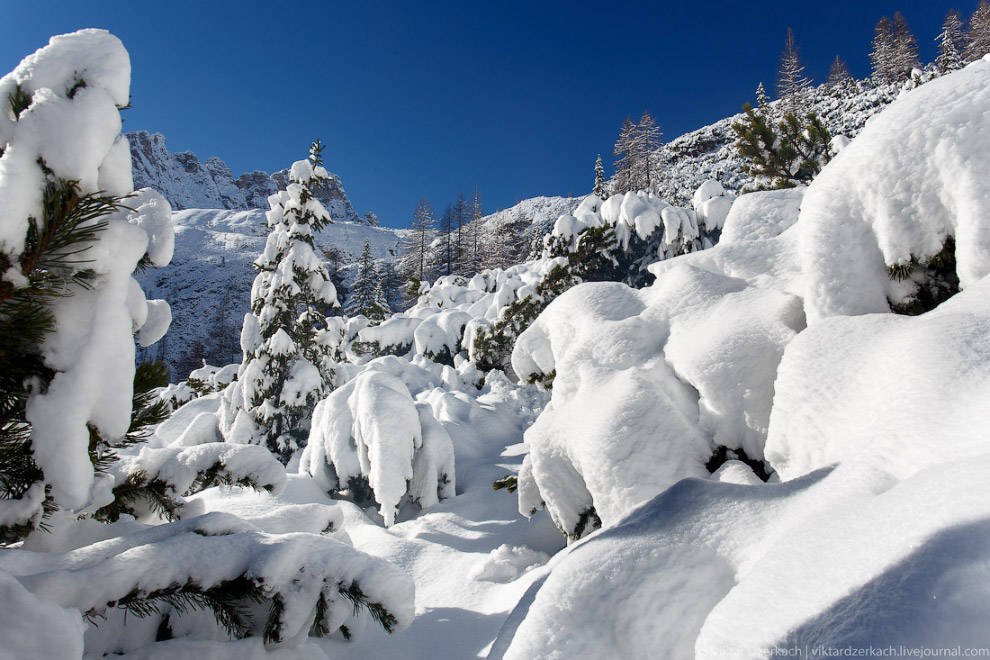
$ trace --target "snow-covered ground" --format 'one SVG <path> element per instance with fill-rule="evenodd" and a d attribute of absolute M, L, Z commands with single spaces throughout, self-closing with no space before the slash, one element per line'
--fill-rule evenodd
<path fill-rule="evenodd" d="M 133 371 L 130 332 L 150 344 L 164 328 L 164 306 L 149 301 L 128 274 L 144 252 L 158 265 L 183 252 L 241 271 L 263 245 L 257 212 L 185 211 L 167 220 L 166 205 L 150 191 L 98 241 L 95 284 L 57 302 L 57 328 L 44 346 L 52 387 L 26 393 L 34 459 L 45 471 L 26 496 L 2 501 L 2 521 L 40 520 L 47 486 L 62 510 L 49 512 L 50 533 L 36 532 L 0 551 L 0 652 L 16 657 L 245 658 L 762 658 L 772 655 L 944 655 L 990 649 L 990 483 L 986 430 L 990 415 L 990 192 L 990 57 L 907 92 L 863 128 L 808 188 L 733 196 L 716 183 L 703 183 L 685 209 L 636 192 L 564 206 L 542 258 L 509 268 L 433 282 L 413 309 L 370 328 L 364 318 L 341 323 L 346 361 L 334 365 L 334 390 L 315 408 L 307 445 L 284 466 L 261 446 L 231 442 L 223 405 L 240 384 L 192 400 L 99 472 L 86 445 L 125 432 Z M 89 31 L 63 38 L 0 81 L 0 92 L 27 85 L 33 99 L 19 121 L 0 116 L 0 136 L 12 144 L 0 158 L 0 197 L 22 212 L 2 215 L 3 248 L 21 250 L 29 213 L 39 202 L 12 184 L 11 171 L 42 183 L 36 156 L 69 107 L 100 127 L 101 159 L 50 163 L 86 185 L 129 192 L 115 108 L 126 100 L 126 50 L 106 32 Z M 520 333 L 510 353 L 516 381 L 478 369 L 473 338 L 495 327 L 511 307 L 542 302 L 540 285 L 570 262 L 551 249 L 579 250 L 584 230 L 614 237 L 606 252 L 617 262 L 632 245 L 646 252 L 655 282 L 638 290 L 619 282 L 586 282 L 559 294 Z M 216 599 L 233 585 L 272 605 L 247 605 L 246 639 L 231 643 L 210 612 L 168 596 L 197 589 Z M 105 521 L 99 512 L 125 495 L 115 487 L 155 479 L 174 512 L 134 504 Z M 335 224 L 332 242 L 357 248 L 367 240 L 384 257 L 393 233 L 362 225 Z M 197 284 L 201 298 L 243 288 L 238 276 Z M 115 603 L 158 597 L 159 609 L 128 616 Z M 84 95 L 72 82 L 82 56 L 93 58 Z M 170 270 L 147 270 L 145 292 L 165 286 Z M 233 374 L 230 367 L 197 374 L 222 389 Z M 515 493 L 492 487 L 511 474 Z M 948 299 L 925 297 L 933 286 Z M 15 270 L 7 281 L 26 286 Z"/>

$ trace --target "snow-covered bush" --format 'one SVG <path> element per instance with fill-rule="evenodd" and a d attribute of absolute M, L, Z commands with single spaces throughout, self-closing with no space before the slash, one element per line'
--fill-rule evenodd
<path fill-rule="evenodd" d="M 833 315 L 859 314 L 905 308 L 914 312 L 928 310 L 957 289 L 971 286 L 990 271 L 990 186 L 978 165 L 990 148 L 990 61 L 980 60 L 961 70 L 932 81 L 905 94 L 874 119 L 835 159 L 808 189 L 801 211 L 801 257 L 807 278 L 805 304 L 809 322 Z"/>
<path fill-rule="evenodd" d="M 525 516 L 544 506 L 565 535 L 577 539 L 599 520 L 607 526 L 685 476 L 705 477 L 727 459 L 735 457 L 749 461 L 759 474 L 766 475 L 763 449 L 774 390 L 776 368 L 787 342 L 805 326 L 800 299 L 787 291 L 797 288 L 796 235 L 793 230 L 774 237 L 769 229 L 747 240 L 745 227 L 756 225 L 782 193 L 751 193 L 747 213 L 729 211 L 724 231 L 737 237 L 736 241 L 653 264 L 650 268 L 658 281 L 638 291 L 619 283 L 581 284 L 556 299 L 517 341 L 512 357 L 514 372 L 523 380 L 539 380 L 554 375 L 551 403 L 525 435 L 530 452 L 518 477 L 519 509 Z M 795 222 L 797 208 L 792 204 L 789 217 L 778 219 L 778 232 Z M 778 271 L 764 271 L 771 263 Z"/>
<path fill-rule="evenodd" d="M 378 504 L 386 526 L 393 524 L 397 511 L 406 499 L 426 508 L 454 494 L 455 484 L 453 449 L 449 435 L 436 420 L 428 403 L 416 402 L 403 380 L 388 371 L 389 359 L 382 359 L 370 364 L 368 368 L 317 405 L 313 418 L 313 427 L 300 464 L 300 471 L 311 474 L 327 492 L 349 491 L 350 496 L 360 501 L 373 497 Z"/>
<path fill-rule="evenodd" d="M 252 312 L 245 316 L 241 337 L 243 357 L 237 380 L 224 393 L 221 411 L 221 431 L 226 441 L 244 444 L 264 444 L 285 463 L 306 441 L 312 407 L 331 389 L 336 357 L 343 334 L 342 320 L 326 316 L 329 309 L 338 305 L 335 288 L 326 269 L 314 250 L 313 233 L 330 222 L 330 215 L 314 195 L 314 190 L 327 185 L 329 176 L 322 164 L 321 145 L 314 142 L 308 160 L 296 161 L 290 170 L 290 186 L 269 198 L 268 224 L 271 229 L 264 251 L 254 263 L 259 272 L 252 289 Z"/>
<path fill-rule="evenodd" d="M 10 575 L 49 605 L 72 609 L 99 624 L 86 632 L 86 651 L 95 655 L 133 651 L 151 643 L 167 654 L 168 640 L 183 637 L 213 641 L 203 648 L 217 654 L 224 637 L 256 637 L 266 643 L 299 646 L 312 631 L 321 637 L 347 627 L 364 607 L 388 632 L 408 627 L 413 615 L 411 581 L 394 567 L 335 540 L 314 534 L 269 535 L 229 514 L 211 513 L 188 520 L 137 531 L 75 550 L 38 557 L 33 553 L 10 549 L 0 556 L 0 575 Z M 11 630 L 5 625 L 0 633 L 6 649 L 8 639 L 49 636 L 39 628 L 50 624 L 40 620 L 27 629 Z M 64 635 L 68 649 L 80 649 L 84 631 L 81 622 Z M 52 657 L 67 657 L 65 647 Z"/>

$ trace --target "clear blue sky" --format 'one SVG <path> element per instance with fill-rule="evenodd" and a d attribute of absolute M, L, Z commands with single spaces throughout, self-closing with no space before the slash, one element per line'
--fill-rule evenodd
<path fill-rule="evenodd" d="M 263 2 L 100 0 L 14 0 L 6 3 L 0 16 L 0 67 L 5 73 L 54 35 L 86 27 L 106 28 L 121 38 L 131 55 L 133 108 L 125 113 L 125 129 L 164 133 L 171 151 L 192 150 L 202 158 L 219 155 L 236 174 L 257 169 L 276 171 L 305 156 L 309 143 L 318 136 L 328 143 L 327 166 L 339 175 L 358 212 L 375 211 L 388 226 L 407 226 L 417 201 L 425 195 L 438 209 L 479 186 L 487 212 L 511 206 L 517 198 L 590 192 L 595 156 L 600 152 L 610 173 L 613 143 L 623 118 L 650 110 L 669 139 L 738 111 L 762 80 L 771 92 L 787 26 L 794 28 L 808 72 L 820 82 L 838 53 L 858 78 L 868 74 L 870 43 L 877 19 L 901 9 L 918 38 L 924 62 L 935 58 L 935 40 L 946 12 L 955 7 L 967 19 L 979 0 L 830 0 L 826 2 L 554 2 L 415 2 L 405 1 L 293 2 L 288 10 Z"/>

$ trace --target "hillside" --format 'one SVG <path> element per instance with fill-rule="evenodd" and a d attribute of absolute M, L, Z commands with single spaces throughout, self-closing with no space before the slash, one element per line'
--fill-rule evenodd
<path fill-rule="evenodd" d="M 731 128 L 732 124 L 743 119 L 744 115 L 740 113 L 677 137 L 660 147 L 654 172 L 657 194 L 670 203 L 682 205 L 689 202 L 694 192 L 705 180 L 716 179 L 729 191 L 739 191 L 750 179 L 743 171 L 745 161 L 739 156 L 735 146 L 736 136 Z M 868 119 L 896 98 L 901 90 L 901 84 L 877 85 L 868 80 L 847 82 L 837 90 L 824 83 L 808 91 L 806 100 L 808 109 L 822 118 L 833 136 L 853 137 L 861 131 Z M 775 110 L 779 107 L 779 102 L 774 100 L 769 106 Z"/>

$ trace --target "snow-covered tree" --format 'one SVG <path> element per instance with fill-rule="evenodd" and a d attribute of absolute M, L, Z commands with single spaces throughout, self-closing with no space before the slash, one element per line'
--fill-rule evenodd
<path fill-rule="evenodd" d="M 981 0 L 980 4 L 970 17 L 966 34 L 965 60 L 967 63 L 979 59 L 990 52 L 990 2 L 986 0 Z"/>
<path fill-rule="evenodd" d="M 139 265 L 165 265 L 171 260 L 173 241 L 168 202 L 147 188 L 133 195 L 128 142 L 120 133 L 119 109 L 128 104 L 129 58 L 120 41 L 102 30 L 86 30 L 56 38 L 0 81 L 0 241 L 0 424 L 0 541 L 15 541 L 43 523 L 43 517 L 58 507 L 82 512 L 93 504 L 94 489 L 109 490 L 110 482 L 102 476 L 114 459 L 117 449 L 140 440 L 139 427 L 155 421 L 134 407 L 134 390 L 143 395 L 167 373 L 162 366 L 136 372 L 133 332 L 144 347 L 162 337 L 172 317 L 166 302 L 146 300 L 132 274 Z"/>
<path fill-rule="evenodd" d="M 963 67 L 963 55 L 967 45 L 962 23 L 959 13 L 954 10 L 949 10 L 942 25 L 942 30 L 936 39 L 938 43 L 939 54 L 936 58 L 936 64 L 941 73 L 947 73 Z"/>
<path fill-rule="evenodd" d="M 358 263 L 358 270 L 351 291 L 344 309 L 348 316 L 364 315 L 370 319 L 377 321 L 384 319 L 391 310 L 385 297 L 380 276 L 371 252 L 370 243 L 366 239 Z"/>
<path fill-rule="evenodd" d="M 802 105 L 802 93 L 812 85 L 810 79 L 804 75 L 805 67 L 801 62 L 799 48 L 793 31 L 789 26 L 785 40 L 785 46 L 780 56 L 780 65 L 778 70 L 776 90 L 777 98 L 783 101 L 785 112 L 794 112 L 799 115 Z"/>
<path fill-rule="evenodd" d="M 311 408 L 329 392 L 334 374 L 334 360 L 340 337 L 339 320 L 328 318 L 327 312 L 338 304 L 335 288 L 326 269 L 314 250 L 314 233 L 331 222 L 330 214 L 314 196 L 314 191 L 329 184 L 330 177 L 322 163 L 322 146 L 318 141 L 311 146 L 309 159 L 293 163 L 288 188 L 269 198 L 268 224 L 271 230 L 264 251 L 253 264 L 259 272 L 253 284 L 251 300 L 252 312 L 245 316 L 241 337 L 243 357 L 237 382 L 225 391 L 221 413 L 221 430 L 226 441 L 247 444 L 264 444 L 284 462 L 306 441 Z"/>
<path fill-rule="evenodd" d="M 601 155 L 598 154 L 595 165 L 595 180 L 593 189 L 593 193 L 602 200 L 607 199 L 608 195 L 606 188 L 604 168 L 602 162 Z"/>
<path fill-rule="evenodd" d="M 300 462 L 301 472 L 310 474 L 328 492 L 346 491 L 351 498 L 364 505 L 371 499 L 377 502 L 386 527 L 392 525 L 400 506 L 409 500 L 425 508 L 454 495 L 455 483 L 453 446 L 448 434 L 436 420 L 428 403 L 416 402 L 401 379 L 389 373 L 370 368 L 334 392 L 317 406 L 309 442 Z"/>
<path fill-rule="evenodd" d="M 757 111 L 766 117 L 769 117 L 771 112 L 768 95 L 761 80 L 756 91 Z"/>

